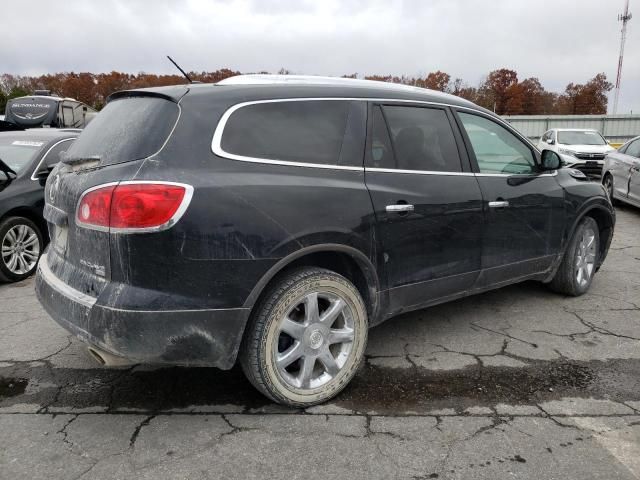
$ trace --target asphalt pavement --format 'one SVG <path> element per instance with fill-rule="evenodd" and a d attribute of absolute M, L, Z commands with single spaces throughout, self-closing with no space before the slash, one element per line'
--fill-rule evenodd
<path fill-rule="evenodd" d="M 82 344 L 52 321 L 35 299 L 33 279 L 13 285 L 0 285 L 0 479 L 268 479 L 434 479 L 516 478 L 549 479 L 640 479 L 640 210 L 620 206 L 615 235 L 610 254 L 587 295 L 572 299 L 551 293 L 544 286 L 529 282 L 398 317 L 370 331 L 366 365 L 347 389 L 330 403 L 304 410 L 293 410 L 274 405 L 255 392 L 237 368 L 228 372 L 201 368 L 160 368 L 144 366 L 110 369 L 98 366 Z"/>

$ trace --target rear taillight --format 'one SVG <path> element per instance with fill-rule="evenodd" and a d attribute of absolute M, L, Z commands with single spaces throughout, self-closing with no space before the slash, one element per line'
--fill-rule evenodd
<path fill-rule="evenodd" d="M 172 183 L 154 182 L 134 182 L 113 183 L 92 188 L 84 193 L 79 202 L 76 212 L 76 223 L 84 227 L 116 233 L 131 233 L 155 231 L 162 230 L 170 227 L 177 222 L 186 209 L 191 199 L 193 188 L 188 185 Z"/>

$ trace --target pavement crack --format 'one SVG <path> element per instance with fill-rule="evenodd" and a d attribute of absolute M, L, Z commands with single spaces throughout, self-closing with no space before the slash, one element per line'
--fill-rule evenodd
<path fill-rule="evenodd" d="M 224 432 L 218 437 L 221 438 L 228 436 L 234 435 L 238 433 L 252 431 L 257 431 L 261 429 L 259 428 L 245 427 L 241 427 L 233 424 L 225 413 L 219 416 L 231 429 L 229 432 Z"/>
<path fill-rule="evenodd" d="M 131 449 L 135 448 L 135 444 L 140 433 L 143 427 L 148 426 L 150 423 L 156 416 L 155 414 L 148 416 L 139 423 L 134 430 L 130 438 L 129 444 L 129 448 Z"/>
<path fill-rule="evenodd" d="M 573 311 L 574 312 L 568 312 L 573 314 L 584 326 L 591 329 L 591 331 L 602 335 L 606 335 L 621 338 L 637 341 L 640 341 L 640 338 L 636 337 L 619 334 L 610 331 L 602 327 L 594 325 L 581 317 L 577 312 Z"/>
<path fill-rule="evenodd" d="M 538 348 L 538 344 L 530 342 L 500 331 L 495 330 L 475 324 L 473 321 L 469 324 L 479 329 L 483 330 L 499 335 L 509 338 L 509 339 L 517 341 L 530 346 L 534 348 Z"/>
<path fill-rule="evenodd" d="M 65 423 L 61 429 L 55 433 L 63 435 L 62 441 L 66 444 L 71 448 L 74 446 L 73 442 L 69 441 L 68 438 L 68 433 L 66 430 L 74 421 L 78 419 L 79 415 L 75 413 L 69 421 Z"/>
<path fill-rule="evenodd" d="M 405 358 L 407 362 L 411 365 L 413 369 L 417 369 L 418 367 L 411 357 L 411 356 L 408 351 L 409 343 L 406 343 L 403 348 L 405 354 Z"/>
<path fill-rule="evenodd" d="M 52 357 L 57 355 L 61 353 L 70 347 L 73 343 L 73 335 L 68 335 L 67 338 L 67 345 L 64 346 L 60 348 L 60 349 L 53 353 L 44 357 L 34 360 L 35 361 L 46 361 L 50 359 Z"/>

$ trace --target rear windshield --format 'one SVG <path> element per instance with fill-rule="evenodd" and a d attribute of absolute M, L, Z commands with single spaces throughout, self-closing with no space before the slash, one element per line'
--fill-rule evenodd
<path fill-rule="evenodd" d="M 20 138 L 21 137 L 7 136 L 3 135 L 0 139 L 0 159 L 13 170 L 18 173 L 28 166 L 38 152 L 42 149 L 45 142 L 41 140 Z"/>
<path fill-rule="evenodd" d="M 178 105 L 170 101 L 155 97 L 130 97 L 112 101 L 92 120 L 65 155 L 63 161 L 70 161 L 86 159 L 99 159 L 101 165 L 109 165 L 142 159 L 150 156 L 159 151 L 169 135 L 178 117 L 179 111 Z"/>

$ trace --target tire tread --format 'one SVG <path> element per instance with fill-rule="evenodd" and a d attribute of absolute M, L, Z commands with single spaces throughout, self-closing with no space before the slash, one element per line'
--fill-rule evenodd
<path fill-rule="evenodd" d="M 265 333 L 270 314 L 280 299 L 296 284 L 312 277 L 328 277 L 332 280 L 338 280 L 354 291 L 365 312 L 364 303 L 357 289 L 344 277 L 330 270 L 316 267 L 303 267 L 286 273 L 276 280 L 268 289 L 260 302 L 256 307 L 252 316 L 248 322 L 239 354 L 240 364 L 245 375 L 252 385 L 265 396 L 277 403 L 295 407 L 308 407 L 326 401 L 325 399 L 314 402 L 295 402 L 269 387 L 269 383 L 262 369 L 259 354 L 261 343 L 265 341 Z"/>

